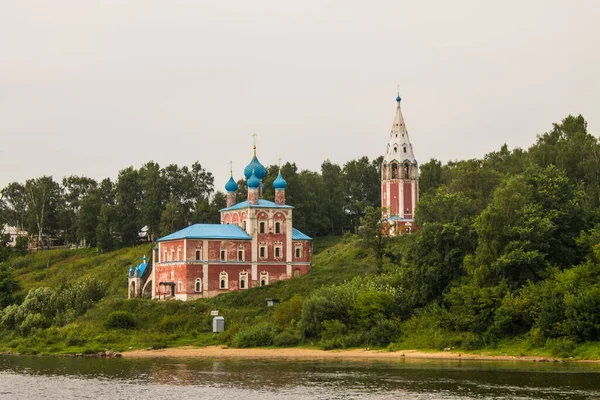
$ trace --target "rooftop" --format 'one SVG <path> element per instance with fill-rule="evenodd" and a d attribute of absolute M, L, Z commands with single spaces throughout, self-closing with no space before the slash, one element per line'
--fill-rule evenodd
<path fill-rule="evenodd" d="M 157 241 L 163 241 L 179 239 L 221 239 L 244 240 L 250 240 L 251 238 L 248 234 L 237 225 L 221 224 L 195 224 L 158 239 Z"/>
<path fill-rule="evenodd" d="M 312 238 L 311 238 L 305 234 L 295 228 L 292 228 L 292 240 L 312 240 Z"/>
<path fill-rule="evenodd" d="M 271 201 L 266 200 L 262 199 L 258 199 L 258 204 L 250 204 L 247 200 L 236 204 L 230 207 L 219 210 L 224 211 L 236 210 L 246 208 L 272 208 L 289 209 L 293 209 L 293 206 L 285 205 L 279 205 Z"/>

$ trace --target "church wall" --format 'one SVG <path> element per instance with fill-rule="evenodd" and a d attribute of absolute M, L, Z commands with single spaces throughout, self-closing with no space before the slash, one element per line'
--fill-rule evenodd
<path fill-rule="evenodd" d="M 311 246 L 311 242 L 307 240 L 297 240 L 292 242 L 292 246 L 293 250 L 293 254 L 292 258 L 293 262 L 310 262 L 311 258 L 312 251 Z M 296 253 L 295 249 L 298 247 L 301 247 L 300 258 L 296 257 Z"/>
<path fill-rule="evenodd" d="M 390 200 L 390 215 L 397 215 L 400 213 L 398 207 L 399 197 L 398 199 L 399 193 L 399 183 L 397 182 L 391 182 L 390 185 L 390 194 L 389 192 Z"/>
<path fill-rule="evenodd" d="M 411 181 L 405 181 L 403 182 L 404 188 L 404 212 L 405 210 L 404 217 L 407 218 L 413 218 L 412 211 L 413 211 L 412 200 L 412 186 Z"/>
<path fill-rule="evenodd" d="M 240 272 L 244 271 L 248 272 L 248 286 L 251 287 L 250 277 L 251 269 L 251 263 L 230 264 L 226 263 L 219 264 L 211 263 L 208 267 L 208 290 L 204 295 L 206 297 L 212 297 L 225 292 L 240 290 L 239 285 Z M 228 282 L 227 289 L 220 289 L 220 284 L 221 272 L 226 272 Z"/>

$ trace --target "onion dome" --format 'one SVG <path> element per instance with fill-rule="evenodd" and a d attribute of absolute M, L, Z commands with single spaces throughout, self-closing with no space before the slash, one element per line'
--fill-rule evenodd
<path fill-rule="evenodd" d="M 225 188 L 227 192 L 234 192 L 238 189 L 238 185 L 237 184 L 233 178 L 233 176 L 230 176 L 230 178 L 225 185 Z"/>
<path fill-rule="evenodd" d="M 283 178 L 280 172 L 275 180 L 274 179 L 273 185 L 274 189 L 278 190 L 276 189 L 282 190 L 286 188 L 287 184 L 287 183 Z"/>
<path fill-rule="evenodd" d="M 247 183 L 247 187 L 250 189 L 257 189 L 261 184 L 260 180 L 256 175 L 254 171 L 253 171 L 250 177 L 248 178 Z"/>
<path fill-rule="evenodd" d="M 260 180 L 264 178 L 266 174 L 266 169 L 259 161 L 255 154 L 254 156 L 249 164 L 245 167 L 244 172 L 246 179 L 250 179 L 251 175 L 254 173 L 255 176 Z"/>
<path fill-rule="evenodd" d="M 400 102 L 401 101 L 401 97 L 399 95 L 399 93 L 396 99 L 397 102 Z"/>

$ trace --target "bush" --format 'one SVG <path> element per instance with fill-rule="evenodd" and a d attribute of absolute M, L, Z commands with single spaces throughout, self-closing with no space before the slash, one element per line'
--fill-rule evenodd
<path fill-rule="evenodd" d="M 297 345 L 300 343 L 301 339 L 300 335 L 294 332 L 287 331 L 283 331 L 275 336 L 273 340 L 273 345 L 280 347 L 292 347 Z"/>
<path fill-rule="evenodd" d="M 556 357 L 565 358 L 573 356 L 573 352 L 576 347 L 576 343 L 572 339 L 564 337 L 554 339 L 548 339 L 546 343 L 546 347 L 551 351 L 552 356 Z"/>
<path fill-rule="evenodd" d="M 114 311 L 109 314 L 104 323 L 105 327 L 109 328 L 113 328 L 130 329 L 136 327 L 136 322 L 133 316 L 129 312 L 123 311 Z"/>
<path fill-rule="evenodd" d="M 279 305 L 275 310 L 273 318 L 276 323 L 282 327 L 286 327 L 292 325 L 297 321 L 299 321 L 302 315 L 303 303 L 303 298 L 299 295 L 294 295 L 290 300 Z"/>
<path fill-rule="evenodd" d="M 270 324 L 265 323 L 257 325 L 239 331 L 233 336 L 232 345 L 234 347 L 243 348 L 267 346 L 271 346 L 273 344 L 275 335 L 275 328 Z"/>
<path fill-rule="evenodd" d="M 393 341 L 397 339 L 400 333 L 400 330 L 397 322 L 387 319 L 383 319 L 376 322 L 375 326 L 370 330 L 369 335 L 369 343 L 380 346 L 386 346 Z"/>

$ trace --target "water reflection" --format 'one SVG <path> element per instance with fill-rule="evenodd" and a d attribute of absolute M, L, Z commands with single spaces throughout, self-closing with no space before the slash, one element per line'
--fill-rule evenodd
<path fill-rule="evenodd" d="M 0 396 L 15 398 L 73 398 L 77 397 L 150 398 L 176 395 L 180 398 L 212 397 L 236 399 L 317 398 L 329 398 L 352 399 L 356 398 L 463 399 L 600 399 L 600 364 L 569 364 L 443 360 L 346 361 L 217 360 L 211 359 L 98 359 L 0 356 Z"/>

